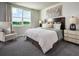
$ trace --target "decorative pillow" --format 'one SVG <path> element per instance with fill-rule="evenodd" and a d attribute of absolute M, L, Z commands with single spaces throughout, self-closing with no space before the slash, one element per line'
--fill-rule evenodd
<path fill-rule="evenodd" d="M 47 27 L 49 28 L 53 28 L 53 22 L 48 22 Z"/>
<path fill-rule="evenodd" d="M 6 34 L 10 34 L 11 32 L 10 28 L 6 29 L 3 29 L 3 32 Z"/>
<path fill-rule="evenodd" d="M 54 24 L 54 28 L 60 30 L 61 24 Z"/>
<path fill-rule="evenodd" d="M 42 28 L 47 28 L 47 23 L 43 24 L 42 23 Z"/>

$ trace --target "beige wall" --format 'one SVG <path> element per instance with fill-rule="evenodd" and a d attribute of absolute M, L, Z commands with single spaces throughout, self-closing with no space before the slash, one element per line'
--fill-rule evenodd
<path fill-rule="evenodd" d="M 66 18 L 66 28 L 69 28 L 70 24 L 69 22 L 69 18 L 72 16 L 76 16 L 79 17 L 79 2 L 67 2 L 69 3 L 66 2 L 61 4 L 63 4 L 63 16 L 67 17 Z M 78 26 L 77 29 L 79 29 Z"/>

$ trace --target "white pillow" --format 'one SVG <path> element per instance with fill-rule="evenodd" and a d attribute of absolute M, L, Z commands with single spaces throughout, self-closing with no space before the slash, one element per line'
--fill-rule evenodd
<path fill-rule="evenodd" d="M 6 34 L 10 34 L 11 32 L 10 28 L 6 28 L 8 29 L 3 29 L 3 32 Z"/>
<path fill-rule="evenodd" d="M 42 28 L 47 28 L 47 24 L 45 23 L 46 24 L 42 24 Z"/>
<path fill-rule="evenodd" d="M 53 23 L 50 23 L 48 24 L 47 25 L 48 28 L 53 28 Z"/>
<path fill-rule="evenodd" d="M 60 30 L 61 24 L 54 24 L 54 28 Z"/>

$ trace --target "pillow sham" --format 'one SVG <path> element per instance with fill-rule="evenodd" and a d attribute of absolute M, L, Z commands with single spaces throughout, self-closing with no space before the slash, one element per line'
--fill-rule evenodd
<path fill-rule="evenodd" d="M 53 22 L 48 22 L 47 27 L 49 28 L 53 28 Z"/>
<path fill-rule="evenodd" d="M 42 28 L 47 28 L 47 23 L 43 24 L 42 23 Z"/>
<path fill-rule="evenodd" d="M 60 30 L 61 24 L 56 24 L 55 22 L 54 27 L 54 28 Z"/>

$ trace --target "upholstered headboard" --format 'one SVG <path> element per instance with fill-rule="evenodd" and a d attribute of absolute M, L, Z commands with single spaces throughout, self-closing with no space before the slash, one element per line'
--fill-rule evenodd
<path fill-rule="evenodd" d="M 53 19 L 54 23 L 61 23 L 61 30 L 64 30 L 65 28 L 65 17 L 57 17 L 59 18 L 55 18 Z"/>

